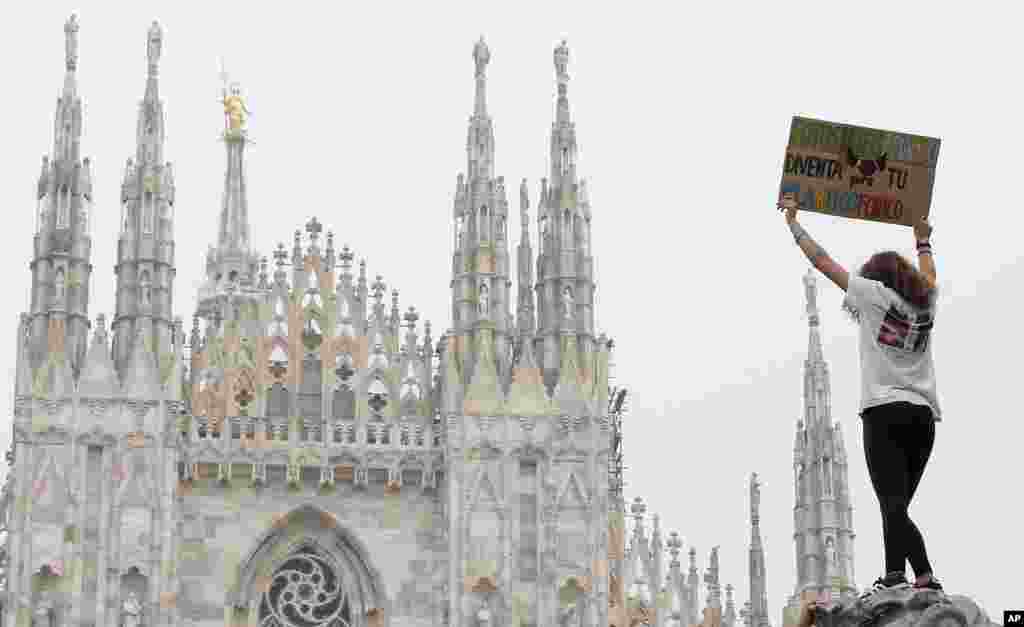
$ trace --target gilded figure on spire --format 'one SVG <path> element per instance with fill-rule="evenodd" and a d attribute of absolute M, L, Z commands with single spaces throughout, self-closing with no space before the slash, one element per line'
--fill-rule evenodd
<path fill-rule="evenodd" d="M 239 83 L 232 83 L 229 89 L 225 88 L 223 92 L 223 102 L 226 119 L 226 129 L 232 133 L 240 133 L 242 130 L 249 112 L 244 103 Z"/>
<path fill-rule="evenodd" d="M 243 132 L 246 119 L 251 113 L 247 108 L 241 93 L 241 85 L 237 82 L 228 83 L 228 74 L 224 71 L 223 66 L 220 74 L 222 82 L 222 101 L 224 108 L 226 131 L 228 135 L 239 135 Z"/>

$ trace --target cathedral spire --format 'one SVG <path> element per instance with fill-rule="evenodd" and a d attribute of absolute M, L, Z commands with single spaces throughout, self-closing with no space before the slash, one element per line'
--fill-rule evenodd
<path fill-rule="evenodd" d="M 852 507 L 849 501 L 848 467 L 839 424 L 831 421 L 829 367 L 823 357 L 815 275 L 810 270 L 803 278 L 809 328 L 808 353 L 804 370 L 804 403 L 802 420 L 798 421 L 794 450 L 795 503 L 794 512 L 794 536 L 797 570 L 797 587 L 791 605 L 805 591 L 819 592 L 836 589 L 841 598 L 856 594 L 853 583 L 853 538 Z"/>
<path fill-rule="evenodd" d="M 118 243 L 118 262 L 116 269 L 117 307 L 112 325 L 114 362 L 120 375 L 126 376 L 133 355 L 143 354 L 143 358 L 157 360 L 171 355 L 173 340 L 173 309 L 175 183 L 172 164 L 164 161 L 165 122 L 163 104 L 159 97 L 158 66 L 163 44 L 163 31 L 155 20 L 147 31 L 147 75 L 143 97 L 139 105 L 136 138 L 135 157 L 127 161 L 121 190 L 122 228 Z M 148 343 L 149 353 L 136 353 L 138 337 Z"/>
<path fill-rule="evenodd" d="M 467 171 L 458 175 L 454 206 L 455 228 L 452 286 L 454 336 L 460 338 L 456 345 L 460 352 L 461 376 L 467 385 L 473 377 L 479 359 L 486 358 L 495 361 L 486 367 L 485 379 L 490 380 L 492 370 L 503 386 L 507 383 L 510 370 L 513 317 L 510 312 L 510 257 L 508 249 L 508 206 L 504 178 L 494 176 L 495 141 L 492 121 L 487 114 L 485 102 L 485 71 L 490 59 L 490 53 L 482 38 L 473 47 L 474 72 L 476 87 L 473 113 L 470 117 L 467 135 Z"/>
<path fill-rule="evenodd" d="M 78 42 L 79 23 L 73 14 L 64 25 L 65 43 L 65 80 L 57 102 L 54 124 L 53 153 L 44 159 L 36 188 L 36 227 L 31 267 L 33 280 L 28 327 L 27 366 L 31 369 L 39 367 L 50 349 L 47 338 L 53 333 L 62 334 L 72 370 L 77 372 L 86 351 L 89 322 L 88 317 L 91 245 L 89 221 L 93 200 L 90 159 L 81 159 L 80 145 L 83 127 L 83 106 L 77 90 Z"/>
<path fill-rule="evenodd" d="M 473 55 L 476 69 L 475 74 L 475 80 L 476 86 L 474 108 L 474 115 L 478 117 L 487 117 L 486 102 L 486 68 L 490 59 L 490 53 L 482 35 L 474 47 Z"/>
<path fill-rule="evenodd" d="M 229 81 L 229 75 L 222 71 L 222 101 L 225 126 L 222 136 L 226 153 L 226 163 L 223 192 L 214 243 L 209 247 L 206 258 L 206 281 L 200 290 L 196 314 L 212 325 L 217 311 L 222 311 L 228 301 L 237 297 L 248 297 L 260 293 L 259 280 L 261 257 L 251 247 L 247 186 L 244 158 L 244 151 L 249 142 L 246 121 L 250 113 L 247 108 L 240 83 Z M 301 249 L 293 253 L 294 268 L 301 269 L 303 256 Z"/>
<path fill-rule="evenodd" d="M 529 232 L 529 205 L 527 179 L 523 178 L 520 188 L 520 210 L 521 228 L 520 241 L 517 253 L 518 270 L 517 285 L 518 296 L 517 325 L 520 337 L 520 342 L 531 342 L 536 329 L 534 316 L 533 277 L 533 258 Z"/>
<path fill-rule="evenodd" d="M 824 361 L 819 328 L 820 323 L 817 302 L 817 280 L 812 269 L 803 277 L 803 282 L 805 287 L 806 301 L 806 311 L 808 319 L 809 329 L 809 339 L 808 360 L 815 363 Z"/>
<path fill-rule="evenodd" d="M 246 182 L 243 155 L 248 140 L 245 125 L 245 114 L 247 113 L 239 84 L 233 82 L 230 87 L 226 87 L 223 94 L 227 126 L 224 136 L 227 153 L 227 164 L 217 246 L 223 251 L 247 251 L 249 246 L 249 229 Z"/>
<path fill-rule="evenodd" d="M 538 306 L 537 323 L 542 348 L 541 359 L 546 384 L 551 390 L 560 380 L 560 369 L 564 363 L 577 363 L 584 374 L 591 370 L 591 361 L 595 348 L 593 258 L 590 244 L 591 212 L 586 186 L 578 183 L 576 168 L 577 148 L 575 124 L 570 120 L 567 94 L 569 49 L 564 39 L 555 49 L 553 54 L 558 90 L 555 119 L 551 127 L 549 160 L 551 177 L 542 182 L 541 199 L 537 218 L 540 224 L 537 281 Z M 565 351 L 575 351 L 579 354 L 566 359 Z"/>
<path fill-rule="evenodd" d="M 767 598 L 766 569 L 764 549 L 760 535 L 759 520 L 760 498 L 760 484 L 757 473 L 752 473 L 750 480 L 751 536 L 751 544 L 749 552 L 749 568 L 750 588 L 749 607 L 751 627 L 769 627 L 770 623 L 767 613 Z"/>

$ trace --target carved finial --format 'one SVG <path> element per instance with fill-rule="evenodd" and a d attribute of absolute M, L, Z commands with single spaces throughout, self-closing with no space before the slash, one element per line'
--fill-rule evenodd
<path fill-rule="evenodd" d="M 671 531 L 666 544 L 670 552 L 672 559 L 672 565 L 678 565 L 678 558 L 682 544 L 677 531 Z"/>
<path fill-rule="evenodd" d="M 528 232 L 528 211 L 529 207 L 527 179 L 523 177 L 520 188 L 520 200 L 521 222 L 524 233 Z"/>
<path fill-rule="evenodd" d="M 381 275 L 377 275 L 375 280 L 371 287 L 374 299 L 376 300 L 378 304 L 381 304 L 386 289 L 386 285 L 383 281 L 383 277 Z"/>
<path fill-rule="evenodd" d="M 351 250 L 347 244 L 343 248 L 340 254 L 340 258 L 342 265 L 343 271 L 347 274 L 351 269 L 351 264 L 354 258 L 354 256 Z"/>
<path fill-rule="evenodd" d="M 273 254 L 275 261 L 276 266 L 280 269 L 285 265 L 287 257 L 287 252 L 283 243 L 284 242 L 280 242 L 277 247 Z"/>
<path fill-rule="evenodd" d="M 490 59 L 490 53 L 482 35 L 474 47 L 473 54 L 476 70 L 476 77 L 482 77 L 485 73 L 486 67 Z"/>
<path fill-rule="evenodd" d="M 637 496 L 639 497 L 635 497 L 634 502 L 631 506 L 631 512 L 638 523 L 641 520 L 646 511 L 646 505 L 643 501 L 641 497 Z"/>
<path fill-rule="evenodd" d="M 322 226 L 315 216 L 310 219 L 305 226 L 307 233 L 309 233 L 312 240 L 315 242 L 323 228 Z"/>
<path fill-rule="evenodd" d="M 560 83 L 568 80 L 567 66 L 569 58 L 569 50 L 567 45 L 567 41 L 564 38 L 554 52 L 554 63 L 556 70 L 556 75 Z"/>
<path fill-rule="evenodd" d="M 65 25 L 66 49 L 66 70 L 73 71 L 77 68 L 78 50 L 78 36 L 79 26 L 76 14 L 72 14 L 67 21 Z"/>
<path fill-rule="evenodd" d="M 416 311 L 415 306 L 410 306 L 408 310 L 404 315 L 404 319 L 407 323 L 408 328 L 412 329 L 415 325 L 419 318 L 419 315 Z"/>
<path fill-rule="evenodd" d="M 162 48 L 162 30 L 158 22 L 154 20 L 148 33 L 148 46 L 147 50 L 148 54 L 149 72 L 152 77 L 156 75 Z"/>

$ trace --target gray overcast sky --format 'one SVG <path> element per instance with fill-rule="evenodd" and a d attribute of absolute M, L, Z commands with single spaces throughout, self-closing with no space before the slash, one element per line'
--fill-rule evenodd
<path fill-rule="evenodd" d="M 64 20 L 77 9 L 80 20 L 80 90 L 86 107 L 83 151 L 94 163 L 92 315 L 112 312 L 119 187 L 126 159 L 134 154 L 137 105 L 144 92 L 146 29 L 157 18 L 165 30 L 160 89 L 167 115 L 167 157 L 177 168 L 177 250 L 176 311 L 190 321 L 204 249 L 213 241 L 225 167 L 217 60 L 220 56 L 248 93 L 253 143 L 247 153 L 253 240 L 264 255 L 315 214 L 392 286 L 442 332 L 448 325 L 453 189 L 466 164 L 466 128 L 473 97 L 472 43 L 483 33 L 491 50 L 487 102 L 495 124 L 497 169 L 514 191 L 526 176 L 535 206 L 539 178 L 546 175 L 555 88 L 552 49 L 564 35 L 571 49 L 569 97 L 581 147 L 580 172 L 590 180 L 599 328 L 617 340 L 617 379 L 633 391 L 626 428 L 627 497 L 643 496 L 671 529 L 697 548 L 702 573 L 711 547 L 720 543 L 722 582 L 736 584 L 738 605 L 748 598 L 748 476 L 760 472 L 771 620 L 776 623 L 794 584 L 792 449 L 807 341 L 801 278 L 807 267 L 774 205 L 790 118 L 797 114 L 942 138 L 933 208 L 934 240 L 942 297 L 934 347 L 945 420 L 912 512 L 926 538 L 933 565 L 949 591 L 972 594 L 994 618 L 1020 604 L 1019 487 L 1022 413 L 1019 407 L 1020 289 L 1024 282 L 1020 198 L 1005 196 L 1021 175 L 1020 17 L 992 3 L 844 3 L 703 4 L 666 13 L 667 3 L 395 3 L 117 3 L 80 1 L 6 5 L 0 51 L 7 88 L 0 106 L 0 196 L 7 204 L 3 256 L 8 271 L 7 332 L 0 333 L 0 354 L 13 357 L 16 316 L 27 304 L 35 190 L 42 155 L 52 151 L 54 104 L 63 80 Z M 855 328 L 840 315 L 841 291 L 820 280 L 824 350 L 832 371 L 833 414 L 843 425 L 850 461 L 858 587 L 867 586 L 883 568 L 880 519 L 865 469 L 857 409 L 859 379 Z M 879 248 L 912 252 L 911 229 L 804 214 L 802 223 L 837 259 L 851 267 Z"/>

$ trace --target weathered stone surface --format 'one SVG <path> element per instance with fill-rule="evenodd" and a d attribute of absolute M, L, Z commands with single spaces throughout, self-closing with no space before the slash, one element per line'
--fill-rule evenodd
<path fill-rule="evenodd" d="M 825 605 L 812 602 L 806 605 L 799 627 L 808 627 L 813 624 L 817 627 L 861 627 L 865 625 L 884 627 L 984 627 L 996 625 L 974 601 L 964 595 L 947 595 L 942 592 L 927 590 L 917 590 L 908 587 L 892 590 L 885 590 L 849 603 Z"/>

